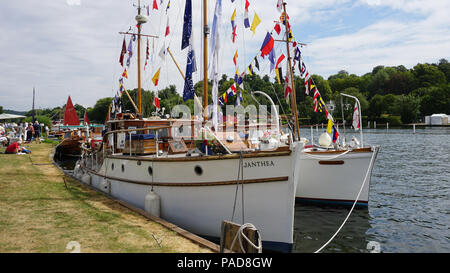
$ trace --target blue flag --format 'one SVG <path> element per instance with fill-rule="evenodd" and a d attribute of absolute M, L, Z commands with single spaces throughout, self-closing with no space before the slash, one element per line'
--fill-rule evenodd
<path fill-rule="evenodd" d="M 247 10 L 244 14 L 244 24 L 245 28 L 249 28 L 250 26 L 248 15 L 248 14 Z"/>
<path fill-rule="evenodd" d="M 182 41 L 181 49 L 183 50 L 185 48 L 190 45 L 190 40 L 192 32 L 192 0 L 186 0 L 183 28 Z"/>
<path fill-rule="evenodd" d="M 193 70 L 195 69 L 195 56 L 192 47 L 190 47 L 187 59 L 184 88 L 183 93 L 183 100 L 186 101 L 189 99 L 193 99 L 194 97 L 194 87 L 192 77 Z"/>
<path fill-rule="evenodd" d="M 275 66 L 275 54 L 274 49 L 272 49 L 269 54 L 270 68 L 270 72 L 272 72 Z"/>

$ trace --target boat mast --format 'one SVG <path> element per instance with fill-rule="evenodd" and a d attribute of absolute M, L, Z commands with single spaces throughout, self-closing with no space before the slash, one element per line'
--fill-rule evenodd
<path fill-rule="evenodd" d="M 284 17 L 284 23 L 286 31 L 286 43 L 288 60 L 289 66 L 289 70 L 291 81 L 291 90 L 292 88 L 291 97 L 291 106 L 294 117 L 295 126 L 294 127 L 294 133 L 293 140 L 295 140 L 299 139 L 299 134 L 300 136 L 299 129 L 298 114 L 296 100 L 296 96 L 294 80 L 293 72 L 292 67 L 290 50 L 289 45 L 289 29 L 288 25 L 286 7 L 287 3 L 283 1 Z"/>
<path fill-rule="evenodd" d="M 35 119 L 35 87 L 33 87 L 33 95 L 32 110 L 32 123 L 34 123 Z"/>
<path fill-rule="evenodd" d="M 203 28 L 204 33 L 203 42 L 203 63 L 204 71 L 203 92 L 203 108 L 204 119 L 202 120 L 206 121 L 208 117 L 208 78 L 207 71 L 208 67 L 207 63 L 208 57 L 208 53 L 207 49 L 208 41 L 207 37 L 209 33 L 209 28 L 207 24 L 207 0 L 203 0 L 203 16 L 204 24 Z"/>
<path fill-rule="evenodd" d="M 141 22 L 140 24 L 138 20 L 138 25 L 137 23 L 138 29 L 138 50 L 137 48 L 138 54 L 137 58 L 138 60 L 138 113 L 139 111 L 138 115 L 140 119 L 142 116 L 142 110 L 141 91 L 141 70 L 140 72 L 141 64 L 140 66 L 141 59 L 140 55 L 141 51 L 140 49 L 141 35 Z M 141 14 L 141 11 L 140 0 L 138 0 L 138 16 L 142 15 Z"/>

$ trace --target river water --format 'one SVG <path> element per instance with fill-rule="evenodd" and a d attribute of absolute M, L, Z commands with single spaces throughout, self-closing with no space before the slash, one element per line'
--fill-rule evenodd
<path fill-rule="evenodd" d="M 412 129 L 364 129 L 364 143 L 381 146 L 372 174 L 368 209 L 360 209 L 354 210 L 347 223 L 333 241 L 321 252 L 343 252 L 348 253 L 369 252 L 368 246 L 373 245 L 372 250 L 378 250 L 382 252 L 409 253 L 450 252 L 450 128 L 435 128 L 417 129 L 414 135 Z M 313 252 L 320 248 L 334 234 L 349 212 L 349 208 L 338 208 L 303 205 L 296 205 L 295 214 L 294 252 Z M 360 133 L 352 133 L 359 138 Z M 352 135 L 347 132 L 347 139 Z"/>

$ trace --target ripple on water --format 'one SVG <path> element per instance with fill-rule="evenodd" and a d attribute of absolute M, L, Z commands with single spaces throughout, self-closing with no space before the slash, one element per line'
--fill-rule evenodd
<path fill-rule="evenodd" d="M 365 142 L 381 146 L 372 174 L 369 206 L 368 210 L 356 210 L 335 240 L 323 251 L 328 252 L 367 252 L 367 242 L 374 241 L 380 244 L 382 252 L 450 252 L 450 177 L 449 173 L 450 163 L 450 128 L 430 128 L 428 129 L 417 129 L 414 135 L 410 129 L 400 130 L 372 129 L 363 131 Z M 323 245 L 334 233 L 347 215 L 349 209 L 339 209 L 297 205 L 295 209 L 294 252 L 313 252 Z"/>

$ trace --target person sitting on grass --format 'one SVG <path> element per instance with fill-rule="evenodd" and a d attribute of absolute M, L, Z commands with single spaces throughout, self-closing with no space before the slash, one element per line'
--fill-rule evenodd
<path fill-rule="evenodd" d="M 30 151 L 23 147 L 24 148 L 21 148 L 18 142 L 14 142 L 7 147 L 5 151 L 5 154 L 9 154 L 26 153 L 31 153 L 31 151 Z"/>
<path fill-rule="evenodd" d="M 1 136 L 0 134 L 0 143 L 5 147 L 7 147 L 9 145 L 9 141 L 8 137 L 4 136 Z"/>

